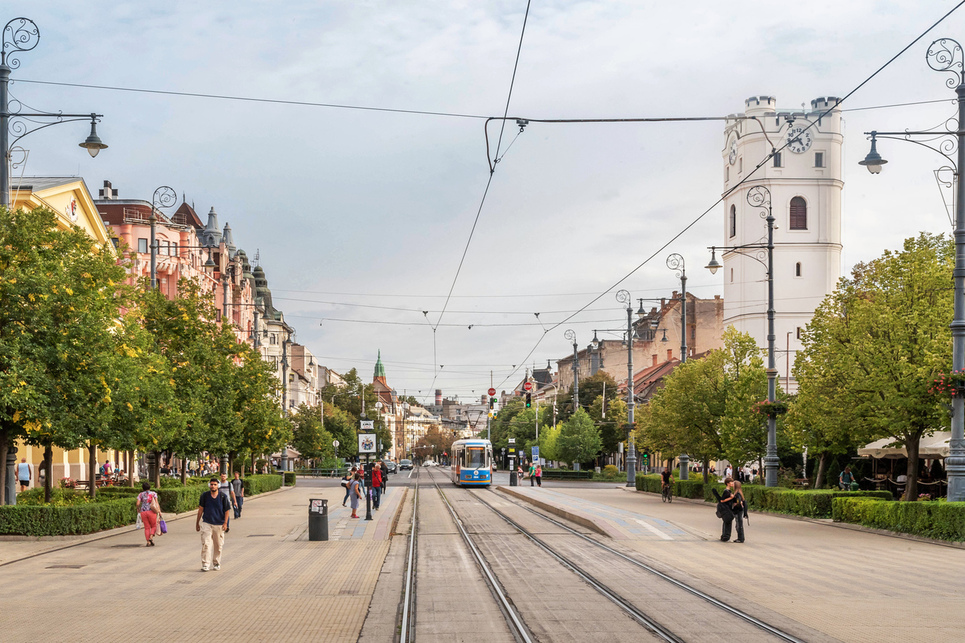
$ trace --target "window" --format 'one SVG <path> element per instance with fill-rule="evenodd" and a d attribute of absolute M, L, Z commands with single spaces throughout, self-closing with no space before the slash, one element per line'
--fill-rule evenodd
<path fill-rule="evenodd" d="M 730 282 L 733 283 L 734 281 L 734 270 L 732 267 L 730 270 Z"/>
<path fill-rule="evenodd" d="M 730 178 L 729 173 L 730 166 L 728 165 L 729 166 L 725 166 L 725 182 L 729 182 Z"/>
<path fill-rule="evenodd" d="M 802 335 L 802 329 L 801 327 L 797 327 L 796 330 L 796 339 L 800 340 Z"/>
<path fill-rule="evenodd" d="M 277 345 L 277 335 L 273 332 L 270 336 L 270 344 L 273 345 Z"/>
<path fill-rule="evenodd" d="M 773 157 L 773 167 L 778 168 L 782 167 L 782 156 L 780 152 L 776 152 Z"/>
<path fill-rule="evenodd" d="M 802 197 L 796 196 L 791 199 L 790 206 L 790 223 L 789 228 L 792 230 L 807 230 L 807 206 L 805 201 Z"/>
<path fill-rule="evenodd" d="M 815 152 L 815 168 L 821 168 L 825 167 L 824 158 L 824 152 Z"/>
<path fill-rule="evenodd" d="M 738 160 L 738 172 L 739 174 L 742 173 L 743 169 L 742 168 L 743 164 L 742 162 L 742 158 L 741 156 Z"/>
<path fill-rule="evenodd" d="M 145 238 L 138 238 L 138 253 L 148 253 L 148 240 Z"/>
<path fill-rule="evenodd" d="M 730 211 L 730 217 L 729 221 L 730 227 L 730 237 L 736 236 L 736 206 L 732 204 Z"/>

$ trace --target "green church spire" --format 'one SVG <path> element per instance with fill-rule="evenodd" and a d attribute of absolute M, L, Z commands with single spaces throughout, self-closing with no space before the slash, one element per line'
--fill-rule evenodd
<path fill-rule="evenodd" d="M 377 361 L 375 366 L 374 377 L 377 378 L 381 377 L 384 378 L 386 377 L 385 368 L 381 361 L 381 353 L 379 349 Z"/>

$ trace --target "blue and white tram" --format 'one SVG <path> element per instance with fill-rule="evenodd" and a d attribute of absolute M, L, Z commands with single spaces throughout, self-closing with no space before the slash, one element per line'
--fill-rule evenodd
<path fill-rule="evenodd" d="M 453 483 L 459 486 L 489 486 L 492 481 L 492 466 L 493 462 L 491 441 L 483 439 L 462 439 L 454 442 L 451 447 L 451 467 Z"/>

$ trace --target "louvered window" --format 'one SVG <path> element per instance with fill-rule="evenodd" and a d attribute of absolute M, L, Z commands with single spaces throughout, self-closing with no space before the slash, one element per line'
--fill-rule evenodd
<path fill-rule="evenodd" d="M 791 230 L 807 230 L 807 206 L 805 200 L 800 197 L 793 197 L 790 203 L 790 224 L 789 226 Z"/>

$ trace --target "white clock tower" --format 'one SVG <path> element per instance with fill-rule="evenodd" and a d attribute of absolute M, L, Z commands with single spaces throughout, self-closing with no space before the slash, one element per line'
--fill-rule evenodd
<path fill-rule="evenodd" d="M 761 96 L 745 100 L 745 113 L 729 117 L 725 125 L 724 170 L 724 246 L 767 245 L 766 209 L 748 201 L 748 192 L 758 186 L 769 192 L 774 224 L 774 295 L 776 363 L 780 385 L 796 391 L 795 381 L 785 382 L 800 344 L 800 335 L 824 297 L 834 289 L 841 274 L 842 121 L 837 97 L 813 99 L 810 110 L 778 111 L 775 97 Z M 767 348 L 767 311 L 766 249 L 723 250 L 724 296 L 724 323 L 752 335 L 763 350 Z M 773 150 L 779 149 L 789 142 L 782 152 L 767 160 Z M 747 181 L 734 189 L 746 177 Z"/>

